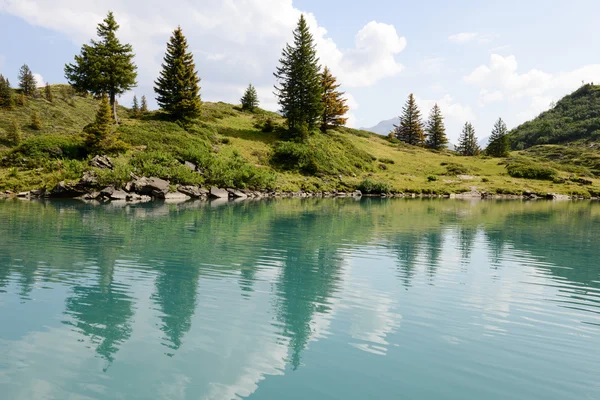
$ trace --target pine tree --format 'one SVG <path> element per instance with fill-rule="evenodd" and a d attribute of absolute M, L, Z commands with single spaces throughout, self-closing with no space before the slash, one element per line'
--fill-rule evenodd
<path fill-rule="evenodd" d="M 97 96 L 105 94 L 109 97 L 114 119 L 118 122 L 116 97 L 136 86 L 137 68 L 133 62 L 134 54 L 131 44 L 121 44 L 115 33 L 120 29 L 112 12 L 109 12 L 103 23 L 98 24 L 97 31 L 100 41 L 91 40 L 89 45 L 83 45 L 80 55 L 75 56 L 75 63 L 65 65 L 65 76 L 69 83 L 77 90 L 84 92 L 89 92 Z"/>
<path fill-rule="evenodd" d="M 100 106 L 95 117 L 95 121 L 84 128 L 84 131 L 86 135 L 86 148 L 92 153 L 100 151 L 110 139 L 113 129 L 114 122 L 109 101 L 106 95 L 102 95 Z"/>
<path fill-rule="evenodd" d="M 254 112 L 257 107 L 258 107 L 259 103 L 257 93 L 255 89 L 251 83 L 246 90 L 242 98 L 241 99 L 242 109 L 247 111 Z"/>
<path fill-rule="evenodd" d="M 169 114 L 172 119 L 177 120 L 185 120 L 197 117 L 200 113 L 201 101 L 199 93 L 200 88 L 199 85 L 200 80 L 195 69 L 195 65 L 192 53 L 188 51 L 188 46 L 187 41 L 179 26 L 173 33 L 169 41 L 159 77 L 155 83 L 154 89 L 158 96 L 157 101 L 160 107 Z"/>
<path fill-rule="evenodd" d="M 502 118 L 499 118 L 495 124 L 490 137 L 489 143 L 485 151 L 487 155 L 495 157 L 508 157 L 510 150 L 510 146 L 507 127 Z"/>
<path fill-rule="evenodd" d="M 45 97 L 47 101 L 52 102 L 54 100 L 50 85 L 48 84 L 50 83 L 46 83 L 45 88 Z"/>
<path fill-rule="evenodd" d="M 148 109 L 147 100 L 145 95 L 142 95 L 141 101 L 140 112 L 142 114 L 148 111 Z"/>
<path fill-rule="evenodd" d="M 421 116 L 413 94 L 411 93 L 403 109 L 403 113 L 400 117 L 400 124 L 395 127 L 395 133 L 397 138 L 405 143 L 417 146 L 422 146 L 425 141 L 425 134 L 422 121 L 421 120 Z"/>
<path fill-rule="evenodd" d="M 14 106 L 14 96 L 12 88 L 11 89 L 9 80 L 5 78 L 0 74 L 0 108 L 3 108 L 11 110 Z"/>
<path fill-rule="evenodd" d="M 470 122 L 467 122 L 464 127 L 461 135 L 459 138 L 459 143 L 456 150 L 460 155 L 465 156 L 475 156 L 480 154 L 480 149 L 478 145 L 476 136 L 474 128 Z"/>
<path fill-rule="evenodd" d="M 140 112 L 140 111 L 136 94 L 133 98 L 132 110 L 134 117 L 135 117 L 139 116 Z"/>
<path fill-rule="evenodd" d="M 22 133 L 20 125 L 18 124 L 16 120 L 12 120 L 7 133 L 7 137 L 10 142 L 15 146 L 20 144 L 22 139 Z"/>
<path fill-rule="evenodd" d="M 32 72 L 28 66 L 25 63 L 20 69 L 18 78 L 19 82 L 19 87 L 25 96 L 34 96 L 36 92 L 37 83 L 35 78 Z"/>
<path fill-rule="evenodd" d="M 328 67 L 325 67 L 321 76 L 322 95 L 323 111 L 321 125 L 321 129 L 324 133 L 328 129 L 345 125 L 348 119 L 343 116 L 349 111 L 349 107 L 346 104 L 345 93 L 337 90 L 341 85 L 337 83 L 336 79 L 331 73 Z"/>
<path fill-rule="evenodd" d="M 42 124 L 37 111 L 34 111 L 31 122 L 31 128 L 38 131 L 42 129 Z"/>
<path fill-rule="evenodd" d="M 279 66 L 274 74 L 280 86 L 275 86 L 276 93 L 283 116 L 287 119 L 287 123 L 292 133 L 302 137 L 311 130 L 317 127 L 322 117 L 323 111 L 321 79 L 319 60 L 317 56 L 314 40 L 309 30 L 306 20 L 302 14 L 294 34 L 294 45 L 287 44 L 282 53 Z"/>
<path fill-rule="evenodd" d="M 439 107 L 436 103 L 431 111 L 429 118 L 426 125 L 426 134 L 427 132 L 426 146 L 432 149 L 439 150 L 443 150 L 446 146 L 448 142 L 445 129 L 444 120 Z"/>

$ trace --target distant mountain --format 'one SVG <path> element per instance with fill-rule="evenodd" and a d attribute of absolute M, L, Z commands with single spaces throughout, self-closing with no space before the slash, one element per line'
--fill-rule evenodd
<path fill-rule="evenodd" d="M 373 132 L 380 135 L 388 135 L 390 131 L 394 130 L 394 124 L 398 124 L 399 120 L 397 117 L 391 119 L 379 122 L 378 124 L 373 127 L 369 128 L 361 128 L 361 130 L 365 130 L 368 131 Z"/>
<path fill-rule="evenodd" d="M 488 145 L 489 144 L 490 136 L 486 136 L 478 141 L 478 144 L 481 149 L 485 149 Z"/>
<path fill-rule="evenodd" d="M 382 121 L 373 127 L 369 128 L 360 128 L 363 130 L 386 136 L 394 129 L 394 125 L 399 123 L 399 118 L 396 117 L 391 119 Z M 448 143 L 447 148 L 450 150 L 455 150 L 455 145 L 451 143 Z M 490 138 L 488 137 L 486 140 Z"/>
<path fill-rule="evenodd" d="M 517 127 L 510 132 L 511 143 L 514 149 L 522 149 L 545 144 L 556 144 L 600 142 L 600 85 L 586 84 L 571 94 L 566 96 L 556 103 L 555 107 L 541 114 L 536 118 Z"/>

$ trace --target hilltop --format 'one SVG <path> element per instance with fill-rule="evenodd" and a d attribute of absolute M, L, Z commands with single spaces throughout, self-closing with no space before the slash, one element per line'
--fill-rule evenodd
<path fill-rule="evenodd" d="M 586 84 L 571 94 L 564 97 L 551 109 L 542 113 L 538 117 L 519 126 L 510 132 L 512 148 L 519 150 L 529 148 L 533 146 L 551 144 L 588 145 L 600 142 L 600 85 Z"/>
<path fill-rule="evenodd" d="M 119 106 L 120 124 L 117 131 L 124 146 L 118 154 L 112 154 L 114 169 L 104 170 L 89 166 L 82 133 L 84 127 L 93 120 L 99 102 L 91 97 L 77 95 L 66 85 L 53 85 L 51 89 L 55 97 L 52 103 L 42 98 L 29 98 L 25 106 L 18 106 L 13 110 L 0 110 L 0 190 L 18 191 L 42 188 L 51 189 L 60 181 L 77 182 L 87 170 L 98 176 L 99 185 L 125 185 L 131 174 L 168 179 L 174 191 L 177 185 L 211 185 L 267 191 L 302 191 L 321 192 L 361 190 L 365 193 L 395 192 L 399 193 L 446 194 L 478 191 L 495 194 L 552 193 L 590 197 L 600 194 L 600 183 L 588 167 L 558 160 L 544 159 L 531 152 L 513 152 L 507 160 L 484 157 L 460 157 L 449 151 L 436 152 L 408 145 L 366 131 L 341 128 L 310 136 L 306 142 L 281 141 L 281 128 L 284 122 L 278 114 L 262 110 L 253 113 L 243 112 L 239 106 L 222 103 L 203 103 L 201 117 L 186 125 L 166 120 L 160 112 L 150 112 L 136 118 L 130 109 Z M 17 147 L 6 141 L 6 132 L 13 119 L 23 130 L 23 140 Z M 41 130 L 34 130 L 30 125 L 33 112 L 38 112 L 42 125 Z"/>

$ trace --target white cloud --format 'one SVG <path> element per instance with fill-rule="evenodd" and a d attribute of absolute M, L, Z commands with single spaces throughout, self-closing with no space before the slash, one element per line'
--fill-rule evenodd
<path fill-rule="evenodd" d="M 237 103 L 239 91 L 251 81 L 257 88 L 272 86 L 274 82 L 272 73 L 277 65 L 283 46 L 292 39 L 292 32 L 302 11 L 294 7 L 292 0 L 254 0 L 217 2 L 210 0 L 198 0 L 194 2 L 176 0 L 166 3 L 160 0 L 101 0 L 5 0 L 0 2 L 0 11 L 21 17 L 32 25 L 42 26 L 65 34 L 79 45 L 95 37 L 95 26 L 103 19 L 107 10 L 112 10 L 121 28 L 119 35 L 122 40 L 133 45 L 139 70 L 137 96 L 145 93 L 149 98 L 153 98 L 152 83 L 158 74 L 168 38 L 173 30 L 180 24 L 194 53 L 197 67 L 202 80 L 202 94 L 204 98 Z M 404 67 L 394 58 L 406 48 L 406 39 L 398 34 L 394 26 L 371 21 L 356 33 L 354 47 L 347 49 L 339 48 L 312 14 L 305 14 L 311 28 L 323 65 L 328 65 L 346 87 L 370 86 L 382 79 L 398 75 Z"/>
<path fill-rule="evenodd" d="M 416 98 L 419 107 L 422 111 L 423 117 L 427 118 L 431 109 L 436 103 L 439 106 L 444 116 L 458 122 L 463 123 L 467 121 L 472 121 L 476 119 L 475 114 L 470 106 L 456 102 L 449 94 L 448 94 L 437 100 L 424 100 Z"/>
<path fill-rule="evenodd" d="M 445 61 L 444 57 L 427 57 L 419 62 L 419 68 L 421 72 L 428 74 L 439 74 L 443 69 Z"/>
<path fill-rule="evenodd" d="M 497 36 L 492 34 L 483 34 L 475 32 L 463 32 L 455 34 L 448 37 L 448 41 L 455 44 L 464 44 L 474 42 L 481 44 L 485 44 L 490 42 Z"/>
<path fill-rule="evenodd" d="M 39 89 L 39 87 L 43 87 L 47 84 L 46 83 L 42 75 L 38 73 L 34 73 L 33 76 L 34 77 L 36 81 L 36 85 Z"/>
<path fill-rule="evenodd" d="M 496 54 L 491 54 L 489 65 L 482 65 L 473 70 L 469 75 L 464 78 L 467 83 L 481 87 L 480 100 L 484 103 L 505 99 L 528 98 L 535 98 L 542 99 L 551 94 L 559 94 L 563 95 L 568 91 L 576 89 L 583 82 L 589 82 L 600 77 L 600 64 L 588 65 L 572 71 L 555 73 L 549 73 L 536 69 L 532 69 L 524 73 L 519 73 L 516 57 L 512 55 L 506 57 Z"/>

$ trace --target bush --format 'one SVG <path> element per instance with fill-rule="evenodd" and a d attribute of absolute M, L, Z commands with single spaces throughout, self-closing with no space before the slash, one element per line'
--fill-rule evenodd
<path fill-rule="evenodd" d="M 378 160 L 382 163 L 387 164 L 395 164 L 395 161 L 391 159 L 387 158 L 381 158 Z"/>
<path fill-rule="evenodd" d="M 546 166 L 540 165 L 529 164 L 519 163 L 514 163 L 512 164 L 508 164 L 506 167 L 510 176 L 516 178 L 532 179 L 541 180 L 554 180 L 557 175 L 557 171 L 552 168 Z"/>
<path fill-rule="evenodd" d="M 388 193 L 391 191 L 390 187 L 388 183 L 379 181 L 375 181 L 369 178 L 366 178 L 358 185 L 357 189 L 361 191 L 364 194 L 383 194 Z"/>
<path fill-rule="evenodd" d="M 469 173 L 470 169 L 466 166 L 460 164 L 443 162 L 444 163 L 441 163 L 442 166 L 446 166 L 446 175 L 464 175 Z"/>
<path fill-rule="evenodd" d="M 77 159 L 85 157 L 86 152 L 82 135 L 70 136 L 51 134 L 44 135 L 29 137 L 23 140 L 21 144 L 9 152 L 6 156 L 6 160 L 2 161 L 7 165 L 15 165 L 32 167 L 33 168 L 42 166 L 46 160 L 68 158 Z"/>
<path fill-rule="evenodd" d="M 427 177 L 427 181 L 430 182 L 434 182 L 438 180 L 439 179 L 435 176 L 431 175 Z"/>

